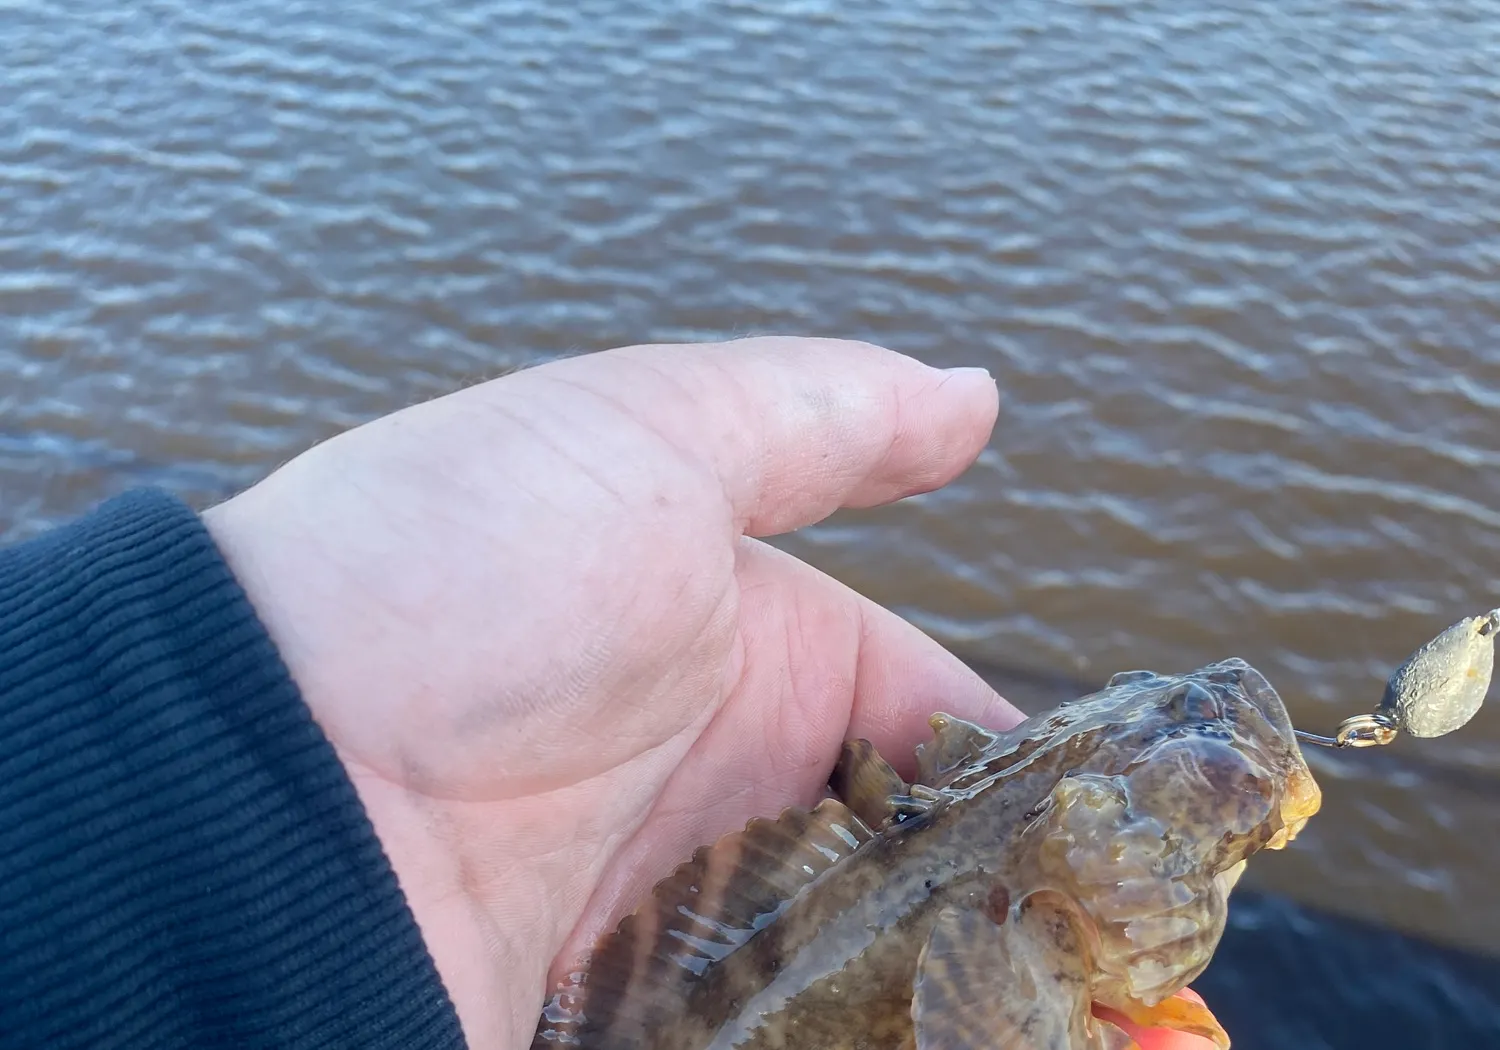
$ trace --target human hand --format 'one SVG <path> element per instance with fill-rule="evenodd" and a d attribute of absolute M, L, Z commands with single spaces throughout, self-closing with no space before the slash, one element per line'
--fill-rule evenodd
<path fill-rule="evenodd" d="M 758 539 L 816 522 L 840 507 L 870 507 L 941 486 L 965 469 L 986 443 L 997 414 L 997 388 L 982 371 L 941 372 L 876 346 L 821 340 L 761 339 L 714 345 L 637 347 L 552 362 L 385 417 L 318 446 L 205 517 L 362 797 L 475 1050 L 526 1048 L 551 981 L 695 847 L 785 805 L 815 801 L 846 736 L 866 736 L 888 755 L 910 755 L 933 708 L 1001 727 L 1020 715 L 951 655 L 905 622 Z M 1175 1036 L 1143 1044 L 1143 1050 L 1208 1046 Z"/>

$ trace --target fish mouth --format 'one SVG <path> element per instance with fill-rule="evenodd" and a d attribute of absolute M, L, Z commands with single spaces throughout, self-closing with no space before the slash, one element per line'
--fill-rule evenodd
<path fill-rule="evenodd" d="M 1278 850 L 1283 849 L 1303 830 L 1309 819 L 1319 811 L 1322 799 L 1321 790 L 1305 765 L 1289 774 L 1279 811 L 1281 826 L 1266 844 L 1265 848 Z"/>
<path fill-rule="evenodd" d="M 1263 848 L 1279 850 L 1285 848 L 1303 830 L 1309 819 L 1320 810 L 1322 799 L 1321 791 L 1297 743 L 1295 730 L 1283 701 L 1269 681 L 1258 671 L 1241 658 L 1230 658 L 1217 665 L 1236 677 L 1243 694 L 1267 722 L 1284 747 L 1275 747 L 1276 757 L 1266 756 L 1272 766 L 1286 769 L 1286 782 L 1277 815 L 1279 826 Z"/>

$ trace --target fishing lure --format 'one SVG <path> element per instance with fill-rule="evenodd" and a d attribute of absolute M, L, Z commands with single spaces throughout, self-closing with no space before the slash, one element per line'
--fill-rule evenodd
<path fill-rule="evenodd" d="M 1419 738 L 1443 737 L 1467 724 L 1481 709 L 1490 685 L 1495 655 L 1495 635 L 1500 626 L 1500 607 L 1483 615 L 1464 618 L 1419 648 L 1391 674 L 1377 710 L 1345 719 L 1332 738 L 1297 730 L 1296 735 L 1303 742 L 1338 748 L 1380 746 L 1393 742 L 1402 731 Z"/>

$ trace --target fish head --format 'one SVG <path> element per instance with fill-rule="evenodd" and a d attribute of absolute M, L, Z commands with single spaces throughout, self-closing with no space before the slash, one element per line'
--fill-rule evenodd
<path fill-rule="evenodd" d="M 1088 759 L 1061 776 L 1038 823 L 1043 837 L 1038 854 L 1044 881 L 1074 897 L 1091 916 L 1098 933 L 1097 959 L 1105 977 L 1101 1001 L 1156 1003 L 1176 993 L 1205 969 L 1225 928 L 1228 895 L 1251 856 L 1262 848 L 1283 849 L 1321 807 L 1321 792 L 1301 752 L 1283 702 L 1263 676 L 1242 660 L 1231 658 L 1180 676 L 1131 671 L 1115 677 L 1105 689 L 1081 700 L 1072 721 Z"/>
<path fill-rule="evenodd" d="M 1193 855 L 1221 871 L 1235 866 L 1262 848 L 1281 849 L 1293 840 L 1321 806 L 1321 791 L 1301 750 L 1284 703 L 1265 677 L 1241 659 L 1228 659 L 1180 676 L 1135 672 L 1115 676 L 1106 692 L 1117 691 L 1114 714 L 1119 737 L 1115 752 L 1116 774 L 1125 777 L 1134 810 L 1154 817 L 1179 840 L 1198 843 Z"/>

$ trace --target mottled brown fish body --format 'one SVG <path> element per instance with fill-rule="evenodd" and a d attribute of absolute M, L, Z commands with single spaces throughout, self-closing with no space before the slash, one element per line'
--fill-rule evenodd
<path fill-rule="evenodd" d="M 535 1048 L 569 1045 L 595 1050 L 686 1050 L 863 1047 L 867 1050 L 898 1049 L 911 1035 L 910 1000 L 918 956 L 940 908 L 956 896 L 986 891 L 990 877 L 953 835 L 956 808 L 911 820 L 900 835 L 877 836 L 838 802 L 828 802 L 815 811 L 833 817 L 861 839 L 858 846 L 805 885 L 768 926 L 697 975 L 668 1011 L 655 1002 L 661 986 L 639 980 L 599 993 L 592 979 L 584 988 L 580 1012 L 588 1019 L 576 1027 L 577 1043 L 553 1042 L 540 1033 Z M 685 922 L 638 922 L 631 925 L 629 951 L 619 942 L 600 949 L 604 954 L 668 960 L 688 971 L 703 955 L 677 940 L 685 925 L 702 939 L 714 931 L 690 919 Z M 726 863 L 703 866 L 704 883 L 692 898 L 736 899 L 744 893 L 733 881 L 749 878 L 750 852 L 732 849 L 709 855 Z M 646 950 L 636 940 L 654 929 L 656 943 Z M 762 857 L 760 862 L 781 867 L 781 858 Z"/>
<path fill-rule="evenodd" d="M 919 956 L 942 909 L 953 903 L 980 906 L 1009 899 L 998 850 L 975 851 L 973 842 L 1001 842 L 1008 836 L 1002 820 L 1018 825 L 1021 812 L 1006 804 L 993 814 L 950 807 L 909 821 L 899 835 L 876 837 L 813 882 L 752 944 L 725 959 L 719 974 L 707 975 L 698 994 L 685 1005 L 714 1004 L 692 1029 L 698 1037 L 707 1029 L 710 1041 L 657 1043 L 665 1050 L 895 1050 L 912 1042 L 911 1000 Z M 985 834 L 973 837 L 976 818 L 983 816 Z"/>
<path fill-rule="evenodd" d="M 850 742 L 833 779 L 847 797 L 760 821 L 699 851 L 598 945 L 587 966 L 547 1005 L 532 1050 L 986 1050 L 1112 1050 L 1124 1034 L 1092 1017 L 1091 1004 L 1101 1001 L 1144 1023 L 1158 1022 L 1227 1041 L 1208 1012 L 1171 996 L 1204 969 L 1223 930 L 1227 889 L 1256 848 L 1282 846 L 1316 808 L 1319 798 L 1277 696 L 1247 664 L 1228 660 L 1185 676 L 1119 675 L 1108 688 L 998 734 L 939 714 L 933 741 L 918 750 L 919 781 L 906 785 L 866 742 Z"/>

